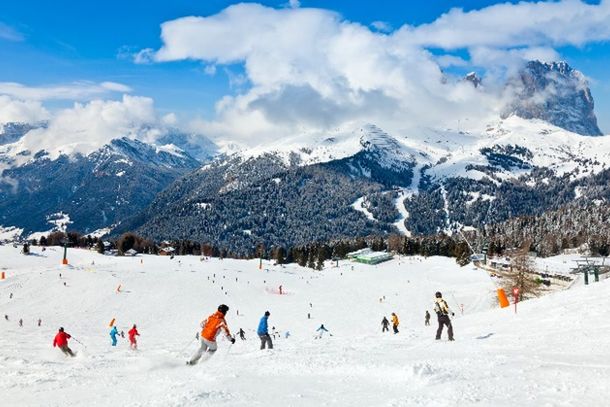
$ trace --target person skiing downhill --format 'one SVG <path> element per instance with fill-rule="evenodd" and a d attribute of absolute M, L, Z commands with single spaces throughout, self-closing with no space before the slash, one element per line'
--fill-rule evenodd
<path fill-rule="evenodd" d="M 113 326 L 109 334 L 111 338 L 112 342 L 111 346 L 116 346 L 117 344 L 117 335 L 119 335 L 119 333 L 116 327 L 117 326 Z"/>
<path fill-rule="evenodd" d="M 325 328 L 323 324 L 321 324 L 321 326 L 315 331 L 318 332 L 317 337 L 316 335 L 315 339 L 320 339 L 323 337 L 324 333 L 329 333 L 329 331 Z"/>
<path fill-rule="evenodd" d="M 425 326 L 429 326 L 430 324 L 430 318 L 431 316 L 427 309 L 426 311 L 425 316 Z"/>
<path fill-rule="evenodd" d="M 264 315 L 260 320 L 257 331 L 258 336 L 261 340 L 261 345 L 260 349 L 262 350 L 268 347 L 268 349 L 273 349 L 273 344 L 270 336 L 268 332 L 268 317 L 270 316 L 270 312 L 266 311 Z"/>
<path fill-rule="evenodd" d="M 215 313 L 211 315 L 201 323 L 202 329 L 200 337 L 201 345 L 197 351 L 187 363 L 187 365 L 196 365 L 205 353 L 206 355 L 205 360 L 209 359 L 217 349 L 216 337 L 217 337 L 221 330 L 223 330 L 226 337 L 233 344 L 236 340 L 232 337 L 226 322 L 225 316 L 229 309 L 228 305 L 221 304 Z"/>
<path fill-rule="evenodd" d="M 75 353 L 68 347 L 68 341 L 71 337 L 71 335 L 65 332 L 63 327 L 60 327 L 58 332 L 55 337 L 53 343 L 53 347 L 57 347 L 67 356 L 75 357 Z"/>
<path fill-rule="evenodd" d="M 398 331 L 399 320 L 396 314 L 394 312 L 390 315 L 392 315 L 392 325 L 394 334 L 396 334 L 400 331 Z"/>
<path fill-rule="evenodd" d="M 436 340 L 440 340 L 442 333 L 444 325 L 446 325 L 448 329 L 447 328 L 448 336 L 450 341 L 454 341 L 453 329 L 449 315 L 454 316 L 455 314 L 450 309 L 446 301 L 442 297 L 441 292 L 436 292 L 435 297 L 435 307 L 434 309 L 437 314 L 438 318 L 438 324 L 439 324 L 436 335 Z"/>
<path fill-rule="evenodd" d="M 245 332 L 241 327 L 238 332 L 239 335 L 241 340 L 246 340 L 245 336 Z"/>
<path fill-rule="evenodd" d="M 131 330 L 128 331 L 128 333 L 130 344 L 130 348 L 136 350 L 137 350 L 137 343 L 136 336 L 140 336 L 139 332 L 137 330 L 136 324 L 134 324 Z"/>
<path fill-rule="evenodd" d="M 384 316 L 381 323 L 382 325 L 382 332 L 386 332 L 389 331 L 389 320 Z"/>

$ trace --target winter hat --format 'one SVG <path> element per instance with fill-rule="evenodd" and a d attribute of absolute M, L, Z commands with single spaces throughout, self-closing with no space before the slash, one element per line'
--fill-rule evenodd
<path fill-rule="evenodd" d="M 59 330 L 60 332 L 64 332 L 64 328 L 62 327 L 60 327 Z"/>
<path fill-rule="evenodd" d="M 226 314 L 228 312 L 229 308 L 227 305 L 223 304 L 222 304 L 218 307 L 218 311 L 219 311 L 224 314 Z"/>
<path fill-rule="evenodd" d="M 270 312 L 268 311 L 266 311 L 265 314 L 265 316 L 270 316 Z"/>
<path fill-rule="evenodd" d="M 441 292 L 439 292 L 437 291 L 435 295 L 437 299 L 438 298 L 442 298 L 442 296 Z"/>

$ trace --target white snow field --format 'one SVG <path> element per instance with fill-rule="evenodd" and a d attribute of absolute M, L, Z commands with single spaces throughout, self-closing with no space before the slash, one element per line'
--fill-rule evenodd
<path fill-rule="evenodd" d="M 264 262 L 264 270 L 258 270 L 258 261 L 202 260 L 196 257 L 110 257 L 83 250 L 69 249 L 70 266 L 60 266 L 62 248 L 33 248 L 34 255 L 24 256 L 11 246 L 1 246 L 0 267 L 7 277 L 0 281 L 0 312 L 10 320 L 0 319 L 0 405 L 5 406 L 260 406 L 556 406 L 608 406 L 610 367 L 610 281 L 574 288 L 519 304 L 517 309 L 497 309 L 494 283 L 485 273 L 470 266 L 459 268 L 452 259 L 408 257 L 373 266 L 341 262 L 338 269 L 329 264 L 321 273 L 291 265 L 284 268 Z M 230 305 L 227 321 L 234 334 L 241 326 L 248 339 L 231 344 L 220 338 L 218 351 L 210 360 L 192 367 L 184 364 L 195 349 L 194 337 L 202 319 L 212 313 L 221 302 Z M 440 290 L 457 313 L 453 321 L 456 341 L 434 341 L 435 315 L 429 328 L 422 323 L 425 310 L 431 310 L 435 290 Z M 254 330 L 265 310 L 272 312 L 268 324 L 291 336 L 275 340 L 275 350 L 261 351 Z M 141 334 L 138 351 L 129 350 L 126 338 L 111 348 L 108 324 L 113 317 L 125 332 L 136 322 Z M 59 325 L 85 345 L 70 341 L 78 357 L 67 358 L 51 344 Z M 395 311 L 401 319 L 400 334 L 381 333 L 381 318 Z M 333 335 L 314 340 L 314 330 L 323 322 Z M 280 283 L 286 294 L 276 293 Z"/>

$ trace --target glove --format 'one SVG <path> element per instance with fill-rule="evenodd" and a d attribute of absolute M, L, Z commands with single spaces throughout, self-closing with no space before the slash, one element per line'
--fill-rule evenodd
<path fill-rule="evenodd" d="M 234 340 L 236 339 L 232 337 L 230 340 L 232 344 L 234 344 L 236 340 Z"/>

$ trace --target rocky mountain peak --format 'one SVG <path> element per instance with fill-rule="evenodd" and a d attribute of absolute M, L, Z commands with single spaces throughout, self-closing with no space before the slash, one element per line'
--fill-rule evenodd
<path fill-rule="evenodd" d="M 481 79 L 475 72 L 469 72 L 464 78 L 464 80 L 469 82 L 472 83 L 475 88 L 476 88 L 481 85 L 482 80 Z"/>
<path fill-rule="evenodd" d="M 589 136 L 598 136 L 603 135 L 597 124 L 597 120 L 594 111 L 594 102 L 586 79 L 583 74 L 569 66 L 565 61 L 547 63 L 536 61 L 529 61 L 519 72 L 519 73 L 508 81 L 507 90 L 510 95 L 510 100 L 502 114 L 503 118 L 514 115 L 527 119 L 539 119 L 579 134 Z"/>

